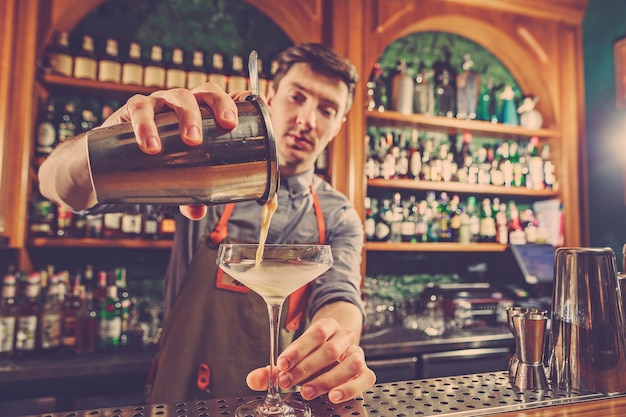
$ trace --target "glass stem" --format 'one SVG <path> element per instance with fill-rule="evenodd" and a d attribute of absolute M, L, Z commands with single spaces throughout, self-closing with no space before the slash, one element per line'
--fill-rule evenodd
<path fill-rule="evenodd" d="M 283 303 L 268 303 L 268 309 L 270 321 L 270 369 L 268 390 L 265 403 L 270 406 L 279 406 L 282 402 L 279 392 L 278 381 L 278 372 L 275 373 L 276 363 L 279 352 L 278 342 L 280 331 L 280 317 Z"/>

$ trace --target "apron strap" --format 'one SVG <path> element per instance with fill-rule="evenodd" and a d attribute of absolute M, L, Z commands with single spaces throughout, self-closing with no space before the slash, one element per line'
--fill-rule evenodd
<path fill-rule="evenodd" d="M 216 247 L 226 238 L 228 233 L 227 226 L 229 220 L 235 207 L 235 203 L 230 203 L 225 206 L 224 210 L 220 219 L 213 229 L 209 234 L 209 238 L 213 246 Z"/>

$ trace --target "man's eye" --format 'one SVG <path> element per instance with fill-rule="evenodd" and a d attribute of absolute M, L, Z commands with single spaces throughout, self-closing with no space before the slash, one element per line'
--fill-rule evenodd
<path fill-rule="evenodd" d="M 337 113 L 335 109 L 333 108 L 323 108 L 322 107 L 321 112 L 324 116 L 328 118 L 332 118 L 336 116 Z"/>

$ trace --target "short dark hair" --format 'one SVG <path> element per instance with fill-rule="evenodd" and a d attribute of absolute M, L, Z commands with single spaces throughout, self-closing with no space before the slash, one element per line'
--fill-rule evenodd
<path fill-rule="evenodd" d="M 295 63 L 305 63 L 309 65 L 313 71 L 332 77 L 336 77 L 342 80 L 348 88 L 348 95 L 346 108 L 345 112 L 347 113 L 353 103 L 354 97 L 354 92 L 359 79 L 358 73 L 354 65 L 344 56 L 328 47 L 318 43 L 303 43 L 291 47 L 280 53 L 277 60 L 278 64 L 276 71 L 273 77 L 274 89 L 277 89 L 282 79 Z"/>

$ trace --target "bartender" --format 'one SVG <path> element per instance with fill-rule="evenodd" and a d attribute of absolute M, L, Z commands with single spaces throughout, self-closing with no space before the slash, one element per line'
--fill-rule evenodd
<path fill-rule="evenodd" d="M 373 385 L 376 375 L 367 366 L 359 342 L 364 319 L 360 290 L 360 266 L 364 239 L 361 219 L 349 200 L 314 173 L 314 162 L 340 130 L 353 101 L 358 75 L 353 65 L 343 56 L 320 44 L 306 43 L 289 48 L 278 57 L 278 67 L 266 99 L 273 124 L 281 176 L 277 209 L 270 226 L 266 243 L 320 243 L 332 245 L 334 266 L 308 286 L 296 301 L 292 296 L 285 311 L 282 346 L 287 346 L 277 359 L 279 386 L 284 389 L 300 388 L 302 398 L 309 400 L 326 393 L 331 402 L 337 403 L 354 398 Z M 261 223 L 261 205 L 253 201 L 217 206 L 182 206 L 176 212 L 176 234 L 165 280 L 165 320 L 155 364 L 146 391 L 146 402 L 172 402 L 214 397 L 232 397 L 267 389 L 269 348 L 266 305 L 260 297 L 239 285 L 215 267 L 216 246 L 223 242 L 258 243 Z M 251 92 L 235 91 L 228 95 L 214 84 L 208 83 L 190 90 L 176 89 L 134 96 L 101 125 L 108 126 L 125 122 L 132 122 L 139 149 L 148 154 L 159 154 L 161 145 L 154 119 L 154 114 L 173 110 L 178 114 L 181 140 L 192 147 L 203 141 L 199 105 L 208 105 L 213 109 L 217 123 L 227 129 L 236 127 L 238 119 L 234 100 L 242 100 Z M 79 136 L 58 146 L 39 169 L 40 190 L 45 197 L 76 210 L 88 213 L 116 209 L 98 204 L 91 182 L 86 152 L 86 136 Z"/>

